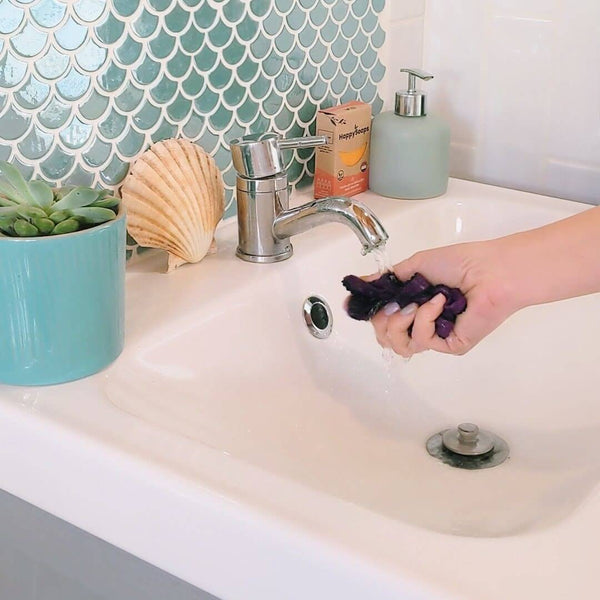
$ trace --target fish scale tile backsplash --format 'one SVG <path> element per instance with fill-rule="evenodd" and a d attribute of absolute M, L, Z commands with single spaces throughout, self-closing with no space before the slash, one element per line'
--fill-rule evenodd
<path fill-rule="evenodd" d="M 231 201 L 234 178 L 227 141 L 247 132 L 274 130 L 291 137 L 313 133 L 317 108 L 357 98 L 373 104 L 376 113 L 383 104 L 377 89 L 385 70 L 379 55 L 385 36 L 379 20 L 386 0 L 59 0 L 0 0 L 0 159 L 16 163 L 24 172 L 61 185 L 69 183 L 118 187 L 133 160 L 154 141 L 179 136 L 196 141 L 215 157 L 229 190 L 229 216 L 234 210 Z M 297 184 L 312 180 L 312 150 L 295 152 L 290 167 L 290 179 Z"/>

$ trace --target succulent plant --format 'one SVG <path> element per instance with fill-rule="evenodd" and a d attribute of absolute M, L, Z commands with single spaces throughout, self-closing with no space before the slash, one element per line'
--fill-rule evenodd
<path fill-rule="evenodd" d="M 51 188 L 47 183 L 37 180 L 27 182 L 16 167 L 6 162 L 0 162 L 0 234 L 15 237 L 30 237 L 70 233 L 103 223 L 115 218 L 120 200 L 105 190 L 98 190 L 85 187 L 73 187 Z"/>

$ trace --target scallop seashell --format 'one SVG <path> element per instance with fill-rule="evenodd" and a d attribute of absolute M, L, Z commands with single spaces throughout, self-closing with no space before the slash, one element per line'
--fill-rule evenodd
<path fill-rule="evenodd" d="M 135 161 L 121 188 L 122 199 L 127 210 L 127 227 L 131 236 L 142 246 L 163 249 L 169 253 L 168 272 L 185 263 L 199 262 L 208 253 L 215 250 L 214 232 L 224 213 L 224 188 L 221 174 L 213 158 L 197 145 L 184 139 L 169 139 L 155 144 Z"/>

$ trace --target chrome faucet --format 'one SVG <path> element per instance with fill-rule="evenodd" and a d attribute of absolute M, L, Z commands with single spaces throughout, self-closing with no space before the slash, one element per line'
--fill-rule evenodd
<path fill-rule="evenodd" d="M 259 263 L 270 263 L 285 260 L 293 254 L 290 237 L 325 223 L 334 222 L 344 223 L 352 229 L 362 245 L 364 254 L 382 245 L 389 236 L 376 216 L 366 205 L 345 197 L 334 196 L 310 202 L 296 208 L 289 209 L 290 187 L 281 150 L 313 147 L 326 144 L 328 140 L 324 136 L 284 139 L 274 133 L 249 134 L 230 142 L 233 163 L 237 173 L 236 190 L 239 242 L 236 255 L 243 260 Z"/>

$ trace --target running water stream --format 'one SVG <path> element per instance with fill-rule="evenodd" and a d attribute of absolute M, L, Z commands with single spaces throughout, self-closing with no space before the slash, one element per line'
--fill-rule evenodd
<path fill-rule="evenodd" d="M 392 270 L 393 268 L 385 243 L 384 243 L 377 247 L 378 248 L 373 249 L 371 253 L 375 260 L 379 274 L 382 275 L 386 272 Z"/>
<path fill-rule="evenodd" d="M 384 243 L 371 251 L 371 254 L 375 260 L 378 274 L 382 275 L 387 272 L 393 270 L 393 265 L 385 244 Z M 392 348 L 382 348 L 382 355 L 388 380 L 391 380 L 393 366 L 396 355 Z M 407 363 L 411 358 L 404 358 L 403 362 Z"/>

